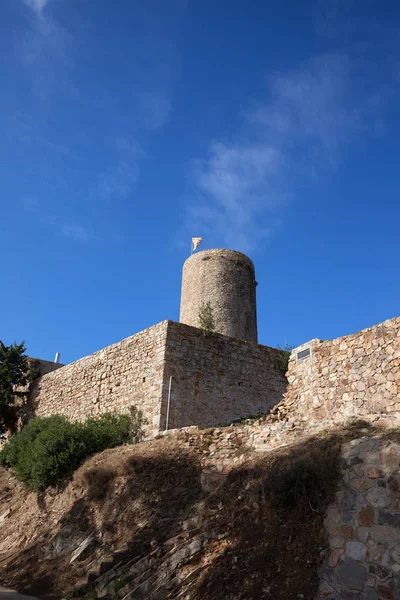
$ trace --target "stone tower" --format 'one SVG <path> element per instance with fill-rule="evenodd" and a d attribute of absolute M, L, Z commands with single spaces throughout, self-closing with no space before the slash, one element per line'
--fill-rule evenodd
<path fill-rule="evenodd" d="M 228 336 L 257 343 L 256 292 L 255 269 L 252 261 L 245 255 L 236 251 L 224 249 L 212 249 L 195 253 L 186 260 L 183 267 L 181 302 L 180 309 L 180 322 L 195 327 L 199 327 L 199 313 L 202 305 L 209 302 L 212 307 L 215 327 L 216 331 Z"/>

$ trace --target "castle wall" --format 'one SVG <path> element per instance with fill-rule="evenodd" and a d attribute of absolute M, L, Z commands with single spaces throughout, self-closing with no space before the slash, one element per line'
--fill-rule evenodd
<path fill-rule="evenodd" d="M 30 412 L 40 416 L 47 416 L 53 414 L 62 414 L 73 420 L 81 420 L 89 416 L 95 416 L 109 411 L 123 413 L 128 412 L 130 406 L 134 405 L 142 409 L 149 423 L 149 432 L 157 432 L 159 427 L 163 386 L 164 358 L 168 322 L 164 321 L 118 343 L 114 344 L 44 376 L 36 382 L 30 398 Z"/>
<path fill-rule="evenodd" d="M 170 321 L 166 321 L 44 376 L 35 382 L 29 400 L 30 416 L 47 416 L 53 414 L 62 414 L 75 421 L 107 412 L 127 412 L 133 404 L 142 410 L 149 424 L 148 433 L 152 435 L 165 428 L 169 379 L 173 375 L 169 425 L 171 429 L 189 425 L 214 426 L 230 423 L 241 418 L 266 412 L 281 400 L 287 383 L 279 363 L 280 351 L 271 348 L 218 335 L 206 335 L 202 330 Z"/>
<path fill-rule="evenodd" d="M 168 340 L 165 357 L 165 386 L 172 375 L 173 379 L 170 410 L 169 428 L 177 428 L 191 425 L 214 426 L 229 424 L 236 420 L 256 414 L 264 414 L 282 399 L 287 386 L 287 381 L 279 365 L 280 351 L 272 348 L 219 335 L 205 334 L 202 330 L 170 321 L 168 329 Z M 165 422 L 165 410 L 163 410 L 162 426 Z"/>
<path fill-rule="evenodd" d="M 311 419 L 318 421 L 333 419 L 340 420 L 345 417 L 366 415 L 370 413 L 388 413 L 400 410 L 400 316 L 352 335 L 328 341 L 314 340 L 295 349 L 292 354 L 289 363 L 288 377 L 289 385 L 284 404 L 289 412 L 295 413 L 297 419 Z M 296 360 L 297 352 L 311 347 L 311 356 L 303 360 Z"/>
<path fill-rule="evenodd" d="M 34 413 L 32 403 L 29 401 L 33 390 L 38 379 L 44 375 L 52 372 L 58 369 L 62 368 L 62 364 L 35 358 L 28 357 L 29 374 L 27 385 L 17 387 L 15 391 L 24 392 L 25 396 L 23 398 L 19 398 L 17 402 L 18 410 L 18 415 L 21 419 L 21 423 L 24 423 L 32 417 Z"/>
<path fill-rule="evenodd" d="M 50 373 L 63 367 L 62 364 L 35 358 L 28 357 L 30 380 L 32 381 L 46 374 Z"/>

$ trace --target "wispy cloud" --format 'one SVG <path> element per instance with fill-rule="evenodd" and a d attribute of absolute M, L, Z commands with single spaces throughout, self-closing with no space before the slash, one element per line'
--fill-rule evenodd
<path fill-rule="evenodd" d="M 355 66 L 346 54 L 329 54 L 316 57 L 292 71 L 276 73 L 268 77 L 266 99 L 256 102 L 245 112 L 239 139 L 213 141 L 210 145 L 207 159 L 195 162 L 192 174 L 197 191 L 188 204 L 188 221 L 200 234 L 205 229 L 219 242 L 250 251 L 260 238 L 269 236 L 280 220 L 280 210 L 295 193 L 293 182 L 304 176 L 317 176 L 323 170 L 337 166 L 347 145 L 357 136 L 374 129 L 369 117 L 379 110 L 379 103 L 375 106 L 367 86 L 359 87 Z"/>
<path fill-rule="evenodd" d="M 55 92 L 61 89 L 70 93 L 74 88 L 68 79 L 69 71 L 74 62 L 75 52 L 75 45 L 73 41 L 73 37 L 61 23 L 47 13 L 45 9 L 49 5 L 49 0 L 24 0 L 25 4 L 29 6 L 33 12 L 32 17 L 24 31 L 18 36 L 16 51 L 19 56 L 21 64 L 30 80 L 33 94 L 42 100 L 50 98 Z"/>
<path fill-rule="evenodd" d="M 103 209 L 110 200 L 126 200 L 132 192 L 139 176 L 141 163 L 149 157 L 143 147 L 148 147 L 151 135 L 155 135 L 168 121 L 171 113 L 175 74 L 179 69 L 179 55 L 169 36 L 168 28 L 183 16 L 187 0 L 172 0 L 168 15 L 168 27 L 158 14 L 159 0 L 151 1 L 149 6 L 139 3 L 129 9 L 136 17 L 137 52 L 129 61 L 115 49 L 115 61 L 126 62 L 127 71 L 117 90 L 114 86 L 108 87 L 103 77 L 90 77 L 75 84 L 74 75 L 78 73 L 77 50 L 102 53 L 104 47 L 90 22 L 80 22 L 78 13 L 72 11 L 70 22 L 75 26 L 67 28 L 58 18 L 56 1 L 53 12 L 45 9 L 53 8 L 53 0 L 19 0 L 32 10 L 26 28 L 19 38 L 16 50 L 32 88 L 31 96 L 39 98 L 32 116 L 27 108 L 11 117 L 8 134 L 15 141 L 26 144 L 35 145 L 71 159 L 72 164 L 70 172 L 75 176 L 79 168 L 76 158 L 83 149 L 97 167 L 86 170 L 84 184 L 87 204 L 103 201 Z M 48 124 L 54 122 L 60 106 L 66 104 L 70 98 L 71 114 L 90 113 L 89 126 L 82 120 L 77 128 L 72 126 L 63 140 L 56 140 Z M 105 125 L 94 130 L 90 128 L 92 120 Z M 37 118 L 38 107 L 46 106 L 46 113 Z M 82 33 L 85 33 L 85 45 L 81 41 Z M 55 175 L 49 171 L 49 179 Z M 62 103 L 57 99 L 62 94 Z"/>
<path fill-rule="evenodd" d="M 194 166 L 194 175 L 198 191 L 195 202 L 189 206 L 189 218 L 192 226 L 201 228 L 222 239 L 226 244 L 248 250 L 250 246 L 249 241 L 269 234 L 269 230 L 256 226 L 257 217 L 261 211 L 272 209 L 275 199 L 275 179 L 283 167 L 283 156 L 277 148 L 248 140 L 243 142 L 231 143 L 216 142 L 211 144 L 209 155 L 205 160 L 197 161 Z"/>
<path fill-rule="evenodd" d="M 55 141 L 50 138 L 40 134 L 37 126 L 31 118 L 17 111 L 9 118 L 5 133 L 7 140 L 11 142 L 17 142 L 35 146 L 39 146 L 48 150 L 68 157 L 74 157 L 74 154 L 71 149 L 62 144 Z"/>
<path fill-rule="evenodd" d="M 59 231 L 60 235 L 71 239 L 75 241 L 82 242 L 87 242 L 91 240 L 93 236 L 89 233 L 88 229 L 80 225 L 69 223 L 65 223 L 60 227 Z"/>
<path fill-rule="evenodd" d="M 139 169 L 137 162 L 133 161 L 129 163 L 123 160 L 118 160 L 111 165 L 107 167 L 105 171 L 98 176 L 98 182 L 95 188 L 95 193 L 104 199 L 126 198 L 130 193 L 133 186 L 136 182 L 138 177 Z"/>
<path fill-rule="evenodd" d="M 70 240 L 82 243 L 87 243 L 98 238 L 91 233 L 90 228 L 73 220 L 63 217 L 55 212 L 53 208 L 49 209 L 48 205 L 40 200 L 37 196 L 32 195 L 28 195 L 21 198 L 21 202 L 26 212 L 30 214 L 38 223 L 52 231 L 54 235 L 69 238 Z"/>
<path fill-rule="evenodd" d="M 157 91 L 148 91 L 135 93 L 138 103 L 138 110 L 137 119 L 142 127 L 151 131 L 157 130 L 164 126 L 169 117 L 171 109 L 171 101 L 169 95 L 163 91 L 159 90 Z"/>
<path fill-rule="evenodd" d="M 268 132 L 275 134 L 287 141 L 307 140 L 330 151 L 341 146 L 359 126 L 360 114 L 365 108 L 358 104 L 351 83 L 351 64 L 349 58 L 342 54 L 318 56 L 299 69 L 286 73 L 278 73 L 269 77 L 269 99 L 249 113 L 249 118 L 252 123 L 267 127 Z"/>
<path fill-rule="evenodd" d="M 116 138 L 107 140 L 109 146 L 112 150 L 113 161 L 97 176 L 97 181 L 93 187 L 91 196 L 105 200 L 116 199 L 124 199 L 128 197 L 139 175 L 140 162 L 148 157 L 146 152 L 137 140 L 131 136 L 117 136 Z"/>
<path fill-rule="evenodd" d="M 24 3 L 35 12 L 40 15 L 46 6 L 48 4 L 49 0 L 24 0 Z"/>

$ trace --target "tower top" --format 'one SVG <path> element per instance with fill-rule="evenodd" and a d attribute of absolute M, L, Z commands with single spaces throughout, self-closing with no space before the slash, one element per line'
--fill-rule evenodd
<path fill-rule="evenodd" d="M 192 254 L 185 262 L 183 267 L 180 322 L 197 327 L 200 327 L 199 316 L 202 306 L 209 303 L 211 307 L 216 331 L 228 336 L 253 342 L 257 342 L 256 299 L 256 286 L 254 265 L 250 258 L 240 252 L 228 249 L 209 249 Z"/>

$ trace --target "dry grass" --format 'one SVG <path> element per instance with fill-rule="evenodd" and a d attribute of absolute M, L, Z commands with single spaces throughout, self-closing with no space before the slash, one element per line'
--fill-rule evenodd
<path fill-rule="evenodd" d="M 202 524 L 201 530 L 210 540 L 204 551 L 204 567 L 190 591 L 189 600 L 227 600 L 231 598 L 242 600 L 288 600 L 302 594 L 305 599 L 314 598 L 318 584 L 317 570 L 325 544 L 323 521 L 327 506 L 332 501 L 341 473 L 340 449 L 343 442 L 365 434 L 357 424 L 352 427 L 321 435 L 296 445 L 265 454 L 250 453 L 242 466 L 233 468 L 222 485 L 212 494 L 205 494 L 200 487 L 201 463 L 195 451 L 178 449 L 170 438 L 130 447 L 115 448 L 94 456 L 77 471 L 72 482 L 61 492 L 50 491 L 43 496 L 40 506 L 31 507 L 30 521 L 38 526 L 39 535 L 21 548 L 14 547 L 14 555 L 0 555 L 0 581 L 43 598 L 56 598 L 72 589 L 77 580 L 88 571 L 88 561 L 70 566 L 68 555 L 43 562 L 38 562 L 38 552 L 60 528 L 66 526 L 88 533 L 94 529 L 102 533 L 97 556 L 104 556 L 130 542 L 130 550 L 122 560 L 146 556 L 154 547 L 163 548 L 166 541 L 181 532 L 182 521 L 190 515 L 199 515 Z M 15 492 L 19 498 L 18 512 L 1 532 L 11 537 L 13 528 L 23 527 L 32 496 L 18 496 L 21 492 L 11 486 L 7 498 Z M 165 600 L 162 594 L 154 599 Z"/>

